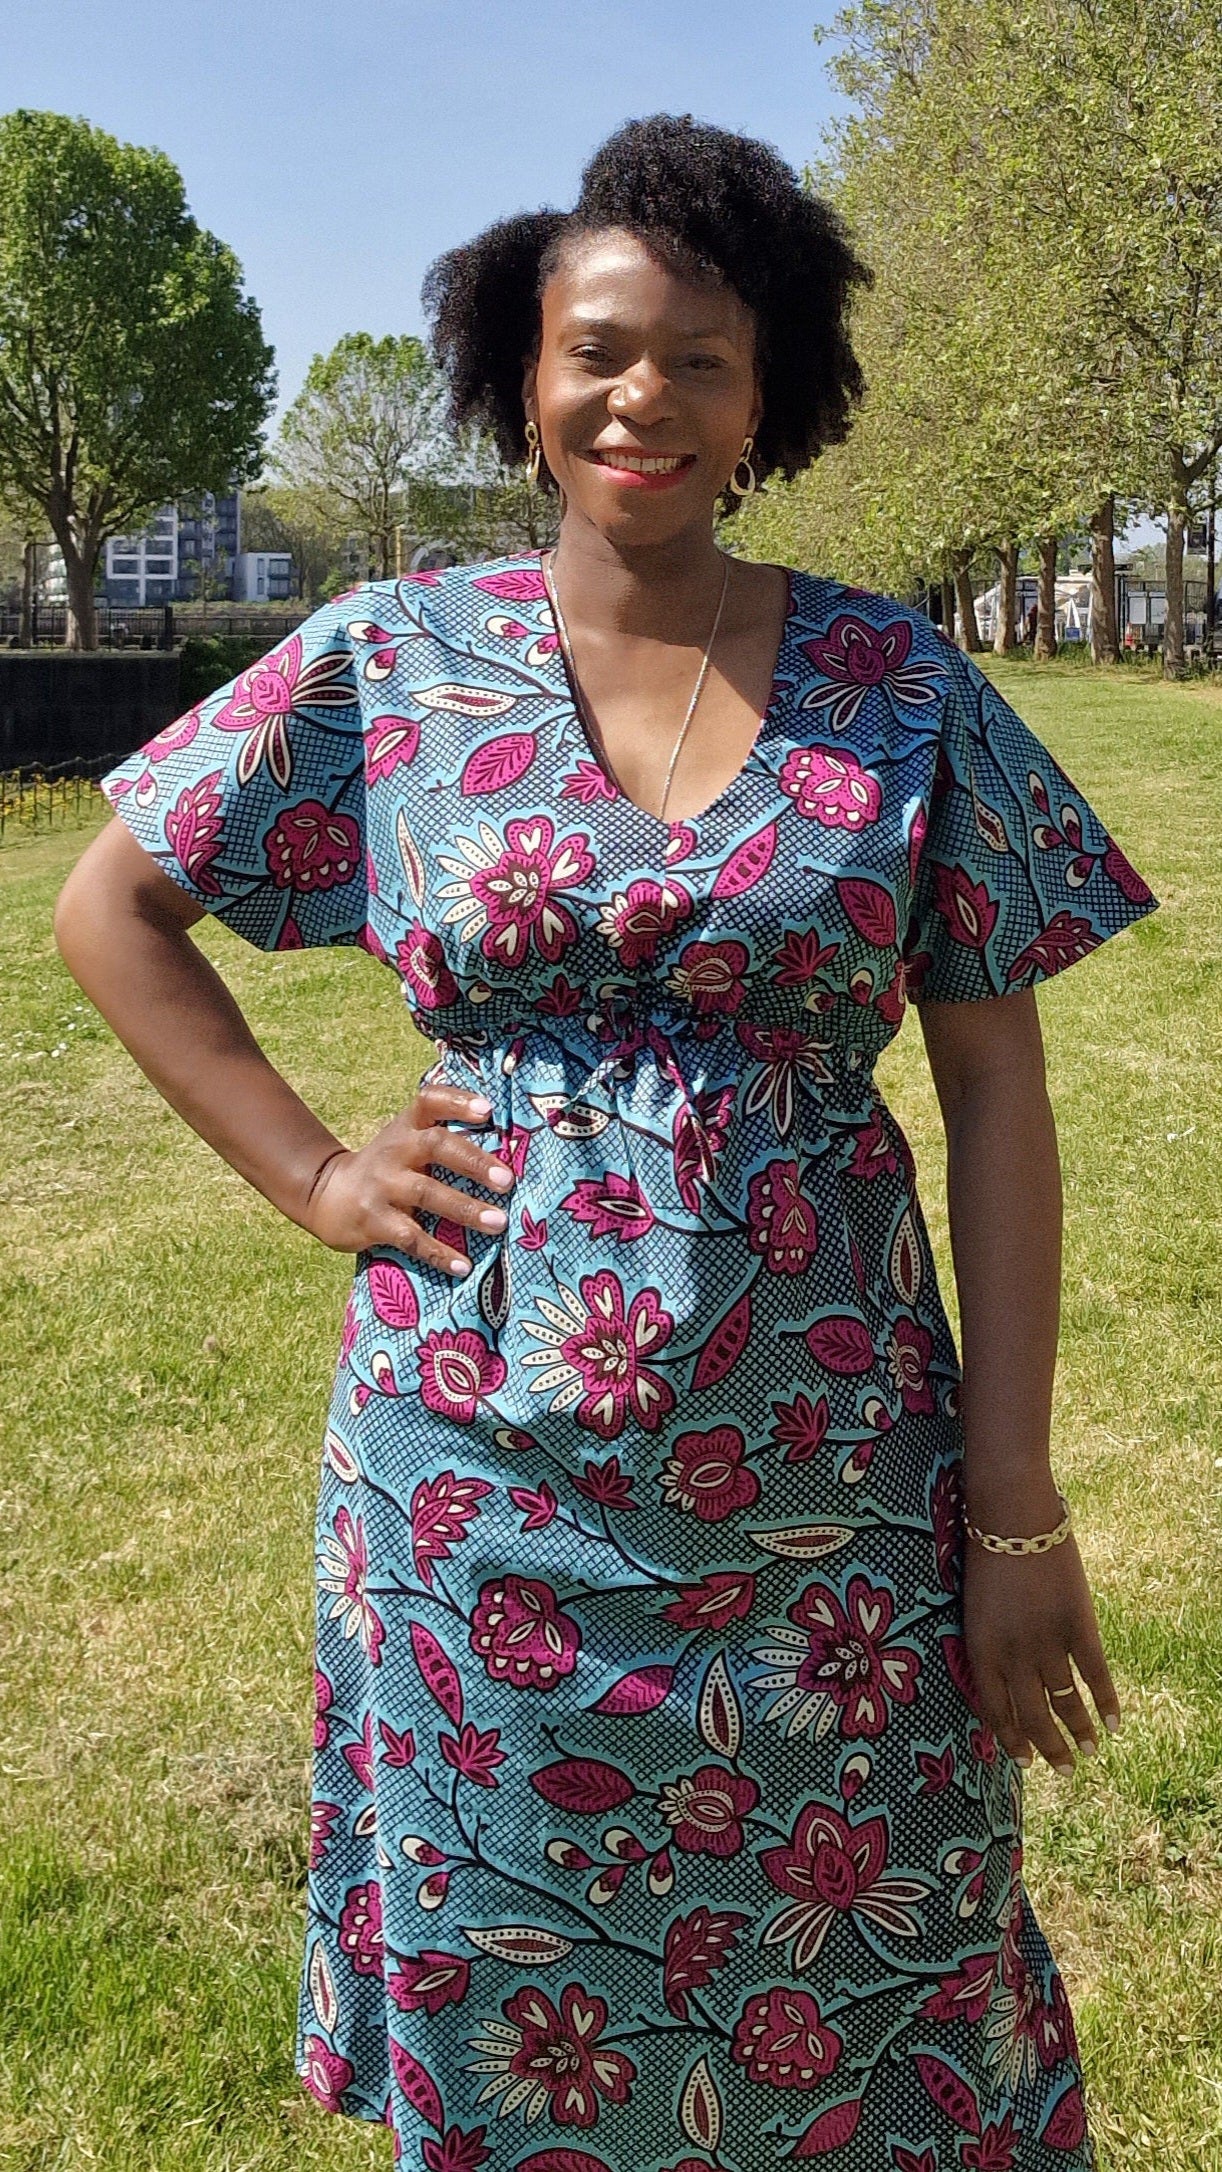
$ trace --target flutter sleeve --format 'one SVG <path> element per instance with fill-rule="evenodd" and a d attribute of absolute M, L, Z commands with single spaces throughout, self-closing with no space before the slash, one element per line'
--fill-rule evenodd
<path fill-rule="evenodd" d="M 1101 818 L 1041 741 L 968 656 L 953 658 L 926 818 L 918 810 L 909 847 L 915 864 L 912 911 L 903 948 L 907 992 L 914 1000 L 959 1001 L 1000 996 L 1033 986 L 1082 959 L 1123 928 L 1158 908 L 1159 900 L 1109 833 Z"/>
<path fill-rule="evenodd" d="M 190 895 L 253 946 L 267 951 L 359 943 L 366 929 L 368 906 L 363 738 L 352 651 L 346 628 L 353 606 L 351 598 L 321 607 L 285 641 L 111 769 L 99 781 L 109 804 L 164 870 Z"/>

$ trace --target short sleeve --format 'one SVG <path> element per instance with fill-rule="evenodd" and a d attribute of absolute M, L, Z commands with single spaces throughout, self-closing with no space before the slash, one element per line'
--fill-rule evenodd
<path fill-rule="evenodd" d="M 955 1001 L 994 997 L 1026 989 L 1074 964 L 1160 903 L 1087 800 L 1045 746 L 969 657 L 954 657 L 923 836 L 919 811 L 912 836 L 913 908 L 903 949 L 907 991 L 914 1000 Z"/>
<path fill-rule="evenodd" d="M 179 885 L 247 942 L 266 951 L 358 943 L 367 922 L 365 790 L 362 726 L 351 645 L 345 628 L 353 607 L 350 598 L 321 607 L 279 646 L 107 772 L 99 782 L 107 800 L 139 841 Z"/>

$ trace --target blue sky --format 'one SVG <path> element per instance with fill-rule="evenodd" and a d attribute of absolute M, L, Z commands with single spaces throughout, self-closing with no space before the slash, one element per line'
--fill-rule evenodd
<path fill-rule="evenodd" d="M 2 60 L 4 108 L 23 105 L 83 116 L 126 140 L 163 148 L 181 168 L 193 214 L 235 249 L 277 354 L 282 404 L 297 391 L 311 356 L 348 331 L 423 333 L 420 281 L 431 258 L 513 210 L 572 203 L 584 160 L 622 120 L 661 110 L 686 112 L 766 139 L 797 168 L 819 154 L 821 126 L 838 105 L 811 30 L 834 10 L 823 0 L 537 0 L 529 7 L 491 0 L 192 0 L 114 0 L 102 7 L 79 0 L 42 0 L 7 15 Z"/>

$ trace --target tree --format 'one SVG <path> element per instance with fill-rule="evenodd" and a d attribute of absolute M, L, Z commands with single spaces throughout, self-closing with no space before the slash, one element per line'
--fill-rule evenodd
<path fill-rule="evenodd" d="M 273 356 L 234 254 L 190 217 L 179 172 L 164 154 L 123 144 L 97 127 L 52 113 L 20 110 L 0 118 L 0 459 L 7 497 L 23 506 L 40 529 L 48 524 L 63 555 L 68 589 L 70 646 L 96 647 L 95 573 L 105 539 L 134 530 L 160 505 L 184 493 L 227 490 L 257 471 L 262 429 L 274 395 Z"/>
<path fill-rule="evenodd" d="M 311 496 L 288 486 L 263 485 L 246 493 L 242 502 L 243 547 L 250 550 L 286 551 L 291 555 L 298 597 L 313 604 L 329 592 L 327 577 L 343 550 L 344 534 L 325 525 Z"/>
<path fill-rule="evenodd" d="M 454 453 L 443 427 L 444 380 L 419 340 L 409 335 L 374 340 L 368 333 L 345 334 L 328 355 L 314 356 L 302 390 L 284 417 L 271 465 L 279 482 L 296 493 L 321 528 L 335 533 L 357 528 L 367 539 L 371 574 L 384 579 L 395 571 L 395 531 L 400 522 L 404 489 L 413 475 L 449 473 Z"/>

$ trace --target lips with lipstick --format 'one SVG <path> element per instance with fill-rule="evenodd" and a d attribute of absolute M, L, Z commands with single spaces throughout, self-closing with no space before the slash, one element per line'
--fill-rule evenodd
<path fill-rule="evenodd" d="M 696 462 L 696 454 L 688 453 L 647 454 L 628 448 L 592 448 L 585 456 L 604 471 L 610 480 L 627 487 L 664 488 L 673 486 Z"/>

